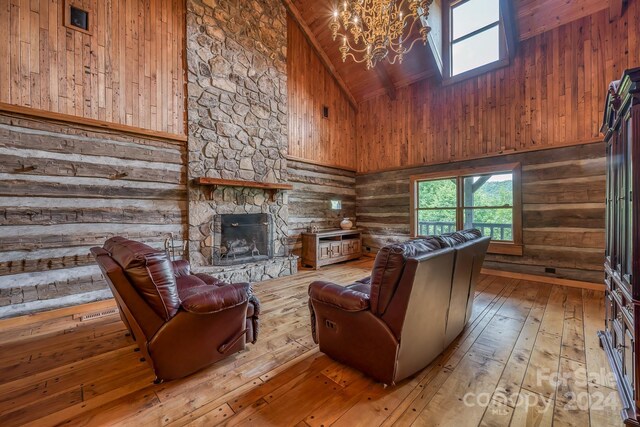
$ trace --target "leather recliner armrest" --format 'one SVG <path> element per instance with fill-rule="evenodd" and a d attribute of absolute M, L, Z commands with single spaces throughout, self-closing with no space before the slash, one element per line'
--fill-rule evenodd
<path fill-rule="evenodd" d="M 189 312 L 197 314 L 209 314 L 214 313 L 246 303 L 248 301 L 250 290 L 250 283 L 236 283 L 223 286 L 213 287 L 205 292 L 189 296 L 182 301 L 182 308 Z"/>
<path fill-rule="evenodd" d="M 173 267 L 175 276 L 178 277 L 182 277 L 186 276 L 191 275 L 191 270 L 189 262 L 185 260 L 177 260 L 172 262 Z"/>
<path fill-rule="evenodd" d="M 355 283 L 358 283 L 370 285 L 371 283 L 371 276 L 368 276 L 362 279 L 358 280 L 357 279 Z"/>
<path fill-rule="evenodd" d="M 346 311 L 361 311 L 369 309 L 370 305 L 369 295 L 328 282 L 324 281 L 315 281 L 310 284 L 309 289 L 309 295 L 312 300 L 321 302 L 335 306 Z"/>

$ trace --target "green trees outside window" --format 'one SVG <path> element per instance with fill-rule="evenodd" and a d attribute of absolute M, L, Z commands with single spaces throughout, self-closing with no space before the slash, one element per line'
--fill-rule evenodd
<path fill-rule="evenodd" d="M 513 210 L 514 206 L 514 179 L 512 171 L 428 179 L 420 179 L 416 181 L 415 220 L 416 235 L 428 235 L 445 233 L 464 228 L 477 228 L 496 241 L 513 242 L 514 238 L 513 228 L 514 224 Z"/>

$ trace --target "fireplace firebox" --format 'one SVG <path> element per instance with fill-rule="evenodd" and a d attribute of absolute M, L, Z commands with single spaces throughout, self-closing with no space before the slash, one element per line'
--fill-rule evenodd
<path fill-rule="evenodd" d="M 273 238 L 273 222 L 271 214 L 218 214 L 214 218 L 212 226 L 212 265 L 233 265 L 273 258 L 274 245 Z"/>

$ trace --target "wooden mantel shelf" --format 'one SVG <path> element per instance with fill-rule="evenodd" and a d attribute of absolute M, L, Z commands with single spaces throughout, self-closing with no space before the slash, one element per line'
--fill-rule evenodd
<path fill-rule="evenodd" d="M 194 182 L 199 185 L 216 187 L 220 186 L 239 187 L 263 189 L 269 193 L 272 201 L 275 201 L 275 194 L 280 191 L 290 190 L 294 189 L 292 184 L 276 183 L 268 183 L 253 181 L 249 181 L 204 177 L 199 177 L 194 179 Z"/>

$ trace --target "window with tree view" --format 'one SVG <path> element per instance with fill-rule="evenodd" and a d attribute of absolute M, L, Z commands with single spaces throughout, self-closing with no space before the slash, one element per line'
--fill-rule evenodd
<path fill-rule="evenodd" d="M 463 178 L 463 196 L 462 200 L 463 214 L 463 228 L 475 228 L 481 230 L 484 235 L 490 235 L 494 241 L 513 241 L 513 173 L 494 174 L 476 175 Z"/>
<path fill-rule="evenodd" d="M 519 194 L 514 182 L 518 182 L 519 168 L 515 165 L 509 165 L 501 170 L 491 171 L 486 169 L 445 176 L 441 174 L 412 177 L 414 189 L 413 216 L 413 234 L 417 236 L 433 235 L 451 232 L 462 229 L 475 228 L 481 230 L 483 235 L 491 237 L 493 243 L 520 244 L 520 236 L 518 216 L 520 215 Z"/>

